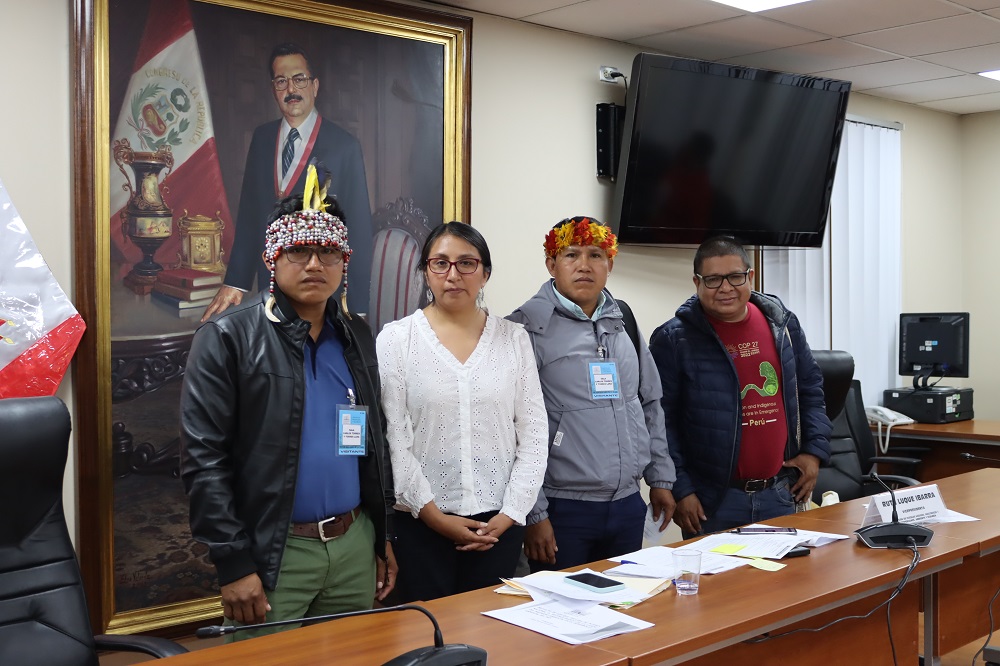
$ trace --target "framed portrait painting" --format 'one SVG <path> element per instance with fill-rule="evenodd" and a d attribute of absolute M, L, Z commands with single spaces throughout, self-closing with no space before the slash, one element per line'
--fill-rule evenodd
<path fill-rule="evenodd" d="M 219 618 L 218 584 L 205 546 L 192 540 L 188 524 L 188 504 L 178 470 L 180 389 L 193 333 L 221 294 L 254 292 L 267 284 L 261 261 L 264 220 L 278 198 L 300 191 L 307 161 L 331 178 L 330 190 L 344 209 L 353 252 L 348 268 L 346 297 L 351 311 L 364 314 L 373 330 L 420 307 L 422 292 L 413 272 L 420 244 L 433 226 L 452 219 L 469 221 L 469 103 L 471 18 L 380 1 L 238 0 L 75 0 L 75 138 L 73 146 L 77 306 L 89 326 L 76 363 L 76 436 L 78 455 L 78 547 L 95 630 L 123 634 Z M 304 103 L 312 123 L 297 158 L 286 165 L 278 129 Z M 276 53 L 303 58 L 309 76 L 277 77 L 271 67 Z"/>

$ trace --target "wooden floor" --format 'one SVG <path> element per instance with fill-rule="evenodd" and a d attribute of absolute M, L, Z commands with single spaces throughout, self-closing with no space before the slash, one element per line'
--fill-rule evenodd
<path fill-rule="evenodd" d="M 976 641 L 954 651 L 943 655 L 941 659 L 941 666 L 969 666 L 973 663 L 972 658 L 983 646 L 985 640 L 985 636 Z M 1000 634 L 995 632 L 990 642 L 992 646 L 1000 646 Z M 977 659 L 975 663 L 978 665 L 984 664 L 981 654 Z"/>
<path fill-rule="evenodd" d="M 941 659 L 941 666 L 970 666 L 973 657 L 983 646 L 984 636 L 983 639 L 978 640 L 950 653 L 943 655 Z M 996 646 L 1000 645 L 997 634 L 995 632 L 994 637 L 991 641 L 991 645 Z M 982 655 L 980 655 L 975 662 L 977 664 L 983 664 Z"/>

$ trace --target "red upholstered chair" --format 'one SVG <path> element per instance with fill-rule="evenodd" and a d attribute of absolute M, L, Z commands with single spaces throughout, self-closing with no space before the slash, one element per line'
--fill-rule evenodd
<path fill-rule="evenodd" d="M 417 270 L 422 246 L 431 228 L 424 212 L 415 205 L 412 199 L 401 197 L 395 201 L 380 208 L 372 215 L 375 234 L 371 282 L 369 323 L 376 335 L 385 324 L 410 314 L 427 303 L 424 282 Z"/>

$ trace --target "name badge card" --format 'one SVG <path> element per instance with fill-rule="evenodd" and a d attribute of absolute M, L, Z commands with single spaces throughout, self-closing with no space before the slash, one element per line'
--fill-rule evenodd
<path fill-rule="evenodd" d="M 338 455 L 347 456 L 364 456 L 366 452 L 367 407 L 363 406 L 337 405 L 337 412 L 338 426 L 337 433 Z"/>
<path fill-rule="evenodd" d="M 898 521 L 903 523 L 922 524 L 940 522 L 948 513 L 937 485 L 933 485 L 895 490 Z M 885 492 L 871 497 L 861 526 L 891 521 L 893 504 L 889 493 Z"/>
<path fill-rule="evenodd" d="M 588 364 L 590 384 L 592 399 L 615 399 L 620 398 L 619 379 L 616 362 L 612 360 L 593 361 Z"/>

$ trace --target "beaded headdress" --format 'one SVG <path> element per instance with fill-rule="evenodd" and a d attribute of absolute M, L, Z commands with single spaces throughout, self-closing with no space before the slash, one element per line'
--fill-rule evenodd
<path fill-rule="evenodd" d="M 337 248 L 343 255 L 343 279 L 341 297 L 341 308 L 349 318 L 346 302 L 348 265 L 352 251 L 348 243 L 348 233 L 345 223 L 338 217 L 325 211 L 329 205 L 325 201 L 329 181 L 321 187 L 315 165 L 309 164 L 303 198 L 302 209 L 282 215 L 269 224 L 265 233 L 265 256 L 271 264 L 271 270 L 269 290 L 272 295 L 267 302 L 267 315 L 274 320 L 271 310 L 274 304 L 275 275 L 274 264 L 285 248 L 294 245 L 314 245 Z"/>
<path fill-rule="evenodd" d="M 617 238 L 610 228 L 604 225 L 595 219 L 581 216 L 567 219 L 557 225 L 545 235 L 544 248 L 546 257 L 555 258 L 561 251 L 570 246 L 597 246 L 605 250 L 609 259 L 614 258 L 618 250 Z"/>

